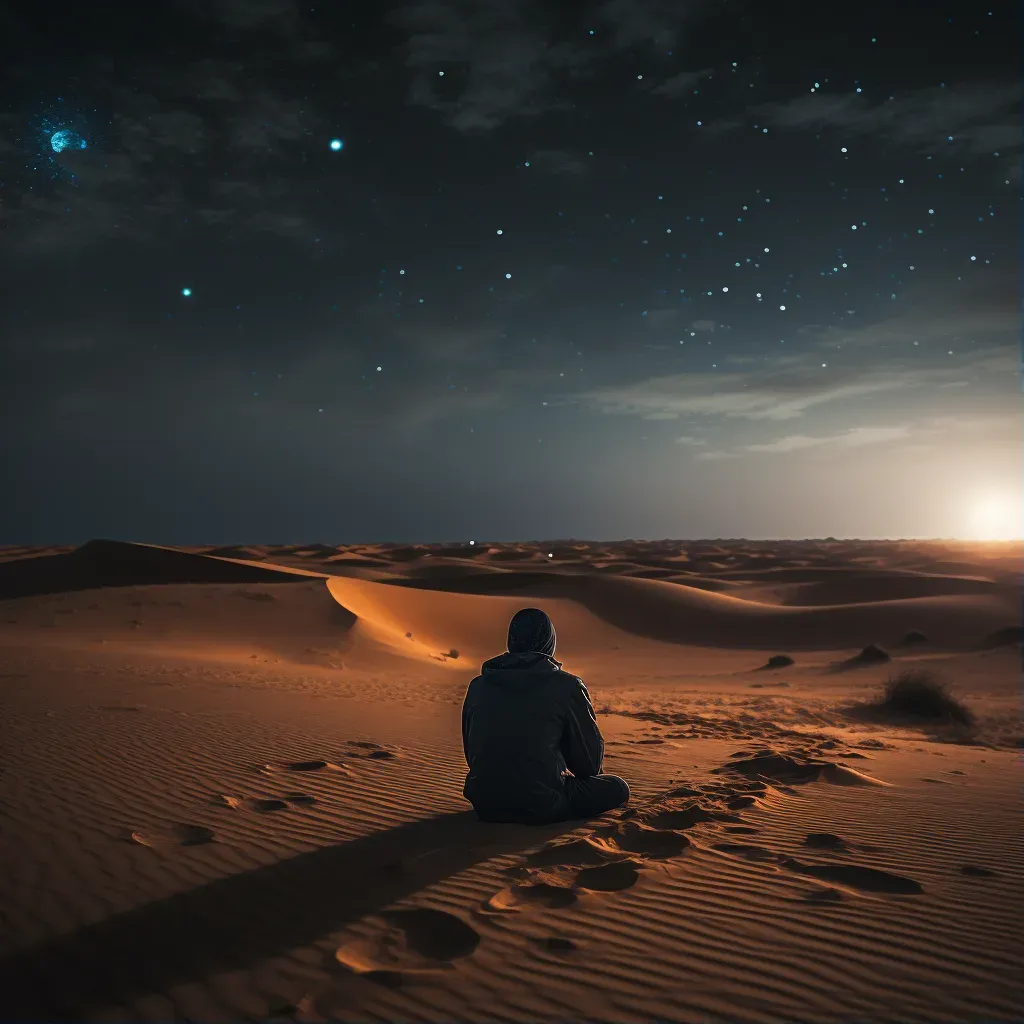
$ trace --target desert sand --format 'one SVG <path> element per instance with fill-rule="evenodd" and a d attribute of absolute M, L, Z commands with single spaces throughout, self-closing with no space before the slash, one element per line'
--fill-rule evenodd
<path fill-rule="evenodd" d="M 1021 800 L 1021 544 L 1015 544 L 832 542 L 665 542 L 184 548 L 95 541 L 78 548 L 0 548 L 0 1016 L 6 1019 L 451 1021 L 672 1020 L 689 1021 L 1012 1020 L 1024 1006 L 1024 807 Z M 607 741 L 606 770 L 625 776 L 634 791 L 629 806 L 596 819 L 541 828 L 480 824 L 464 799 L 459 707 L 482 660 L 501 652 L 512 612 L 528 604 L 546 609 L 558 627 L 558 659 L 587 682 Z M 885 680 L 908 669 L 943 679 L 973 717 L 973 725 L 871 706 Z"/>

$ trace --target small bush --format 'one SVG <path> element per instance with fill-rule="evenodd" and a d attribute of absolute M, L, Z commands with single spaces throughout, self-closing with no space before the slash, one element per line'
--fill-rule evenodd
<path fill-rule="evenodd" d="M 771 656 L 764 667 L 770 669 L 787 667 L 794 664 L 794 659 L 788 655 L 783 654 Z"/>
<path fill-rule="evenodd" d="M 453 648 L 442 656 L 452 659 L 459 659 L 459 651 Z"/>
<path fill-rule="evenodd" d="M 881 711 L 887 711 L 899 716 L 930 721 L 945 721 L 968 727 L 974 723 L 974 714 L 953 696 L 936 676 L 926 670 L 904 670 L 888 680 L 885 684 L 882 697 L 874 706 Z"/>
<path fill-rule="evenodd" d="M 927 635 L 918 630 L 912 630 L 904 636 L 902 643 L 905 645 L 909 645 L 927 643 L 928 639 Z"/>
<path fill-rule="evenodd" d="M 989 649 L 1017 644 L 1021 644 L 1024 639 L 1024 627 L 1018 626 L 1009 626 L 989 634 L 982 643 L 982 648 Z"/>
<path fill-rule="evenodd" d="M 874 644 L 869 644 L 863 648 L 860 653 L 850 660 L 859 663 L 864 663 L 871 664 L 891 661 L 891 656 L 882 648 Z"/>

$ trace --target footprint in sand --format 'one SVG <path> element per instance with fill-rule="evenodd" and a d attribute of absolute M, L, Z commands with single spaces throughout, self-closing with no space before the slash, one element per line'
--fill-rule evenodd
<path fill-rule="evenodd" d="M 526 864 L 534 866 L 550 866 L 567 865 L 574 866 L 603 865 L 609 860 L 606 852 L 600 848 L 589 837 L 566 841 L 549 843 L 540 849 L 526 855 L 524 859 Z"/>
<path fill-rule="evenodd" d="M 597 867 L 585 868 L 578 872 L 573 883 L 579 888 L 592 891 L 605 892 L 622 891 L 635 885 L 639 878 L 640 863 L 633 861 L 621 861 Z"/>
<path fill-rule="evenodd" d="M 129 834 L 128 841 L 155 849 L 159 849 L 173 845 L 186 846 L 204 845 L 215 841 L 215 833 L 207 827 L 193 824 L 182 823 L 171 826 L 167 831 L 145 832 L 134 831 Z"/>
<path fill-rule="evenodd" d="M 684 830 L 692 827 L 697 824 L 716 820 L 716 812 L 706 809 L 695 802 L 683 807 L 671 807 L 664 804 L 655 806 L 643 813 L 642 818 L 649 825 L 656 828 L 678 830 Z"/>
<path fill-rule="evenodd" d="M 996 876 L 997 872 L 991 869 L 980 866 L 972 865 L 963 865 L 959 870 L 961 874 L 970 877 L 986 878 Z"/>
<path fill-rule="evenodd" d="M 780 861 L 782 867 L 795 873 L 846 886 L 862 891 L 892 894 L 920 894 L 924 892 L 923 887 L 915 880 L 882 870 L 855 865 L 833 864 L 804 864 L 792 858 L 785 858 Z"/>
<path fill-rule="evenodd" d="M 298 793 L 288 793 L 283 797 L 287 802 L 294 805 L 303 806 L 308 806 L 316 803 L 316 797 L 310 794 Z"/>
<path fill-rule="evenodd" d="M 667 799 L 694 797 L 702 796 L 701 791 L 685 786 L 681 786 L 672 790 L 665 794 Z"/>
<path fill-rule="evenodd" d="M 809 783 L 821 779 L 836 785 L 855 786 L 888 786 L 885 782 L 872 778 L 844 765 L 801 757 L 797 754 L 783 754 L 770 750 L 762 750 L 752 756 L 733 760 L 721 767 L 712 770 L 715 774 L 722 773 L 736 774 L 761 781 L 768 780 L 776 783 L 787 784 Z"/>
<path fill-rule="evenodd" d="M 543 882 L 515 885 L 501 890 L 489 898 L 481 907 L 484 912 L 499 913 L 517 912 L 527 907 L 540 907 L 548 909 L 561 909 L 571 905 L 577 901 L 578 894 L 569 887 Z"/>
<path fill-rule="evenodd" d="M 559 936 L 547 936 L 535 940 L 538 946 L 547 952 L 564 954 L 576 951 L 578 947 L 574 941 L 568 938 Z"/>
<path fill-rule="evenodd" d="M 837 835 L 831 833 L 823 832 L 821 833 L 810 833 L 804 839 L 804 845 L 811 848 L 817 849 L 844 850 L 847 848 L 844 840 Z"/>
<path fill-rule="evenodd" d="M 394 752 L 383 747 L 379 744 L 373 741 L 364 741 L 350 740 L 347 745 L 367 752 L 363 756 L 369 759 L 380 760 L 388 760 L 397 758 L 398 755 Z"/>
<path fill-rule="evenodd" d="M 325 770 L 340 771 L 345 771 L 347 766 L 342 762 L 333 762 L 322 760 L 311 760 L 290 763 L 286 766 L 289 771 L 302 772 L 309 772 Z"/>
<path fill-rule="evenodd" d="M 285 800 L 274 798 L 264 798 L 251 800 L 251 808 L 262 813 L 268 813 L 287 809 L 289 805 Z"/>
<path fill-rule="evenodd" d="M 385 911 L 377 915 L 375 933 L 368 938 L 354 940 L 337 947 L 334 956 L 336 963 L 345 970 L 384 983 L 400 983 L 407 978 L 451 969 L 453 961 L 470 956 L 479 945 L 481 935 L 455 915 L 432 909 L 418 909 Z"/>
<path fill-rule="evenodd" d="M 210 802 L 215 806 L 226 807 L 233 809 L 240 809 L 243 805 L 243 800 L 238 797 L 229 795 L 219 794 L 212 797 Z"/>
<path fill-rule="evenodd" d="M 756 797 L 752 795 L 741 795 L 728 800 L 726 805 L 729 810 L 739 810 L 754 806 L 758 803 Z"/>
<path fill-rule="evenodd" d="M 760 834 L 762 830 L 756 827 L 743 825 L 731 825 L 729 826 L 725 826 L 724 831 L 730 834 L 740 834 L 745 835 Z"/>
<path fill-rule="evenodd" d="M 655 828 L 635 821 L 627 821 L 611 827 L 597 831 L 589 841 L 600 850 L 606 851 L 611 856 L 633 854 L 655 859 L 665 859 L 680 856 L 691 844 L 688 838 L 676 831 Z"/>
<path fill-rule="evenodd" d="M 724 792 L 733 792 L 739 794 L 755 795 L 762 796 L 767 794 L 768 790 L 768 786 L 762 782 L 738 782 L 727 788 Z"/>
<path fill-rule="evenodd" d="M 215 836 L 212 830 L 204 826 L 189 824 L 179 824 L 174 827 L 173 832 L 180 845 L 189 846 L 210 843 L 215 841 Z"/>

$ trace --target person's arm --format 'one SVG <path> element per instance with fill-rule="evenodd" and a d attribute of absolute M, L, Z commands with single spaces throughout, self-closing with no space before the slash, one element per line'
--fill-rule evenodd
<path fill-rule="evenodd" d="M 599 775 L 603 767 L 604 742 L 597 723 L 596 716 L 587 690 L 581 679 L 575 679 L 570 685 L 566 719 L 562 740 L 562 752 L 567 766 L 574 776 L 583 777 Z"/>
<path fill-rule="evenodd" d="M 469 743 L 469 733 L 473 699 L 473 682 L 467 690 L 462 710 L 462 734 L 465 760 L 466 759 L 467 766 L 470 766 Z"/>

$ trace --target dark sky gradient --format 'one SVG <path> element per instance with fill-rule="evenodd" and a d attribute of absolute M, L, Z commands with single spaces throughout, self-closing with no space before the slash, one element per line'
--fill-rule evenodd
<path fill-rule="evenodd" d="M 0 16 L 0 274 L 0 461 L 3 467 L 0 543 L 77 542 L 96 535 L 171 543 L 653 537 L 984 536 L 1019 531 L 1022 484 L 1018 308 L 1021 171 L 1019 6 L 968 2 L 849 5 L 613 0 L 593 3 L 427 0 L 359 5 L 279 0 L 184 0 L 124 7 L 9 5 Z M 87 145 L 54 153 L 50 137 L 62 128 Z"/>

